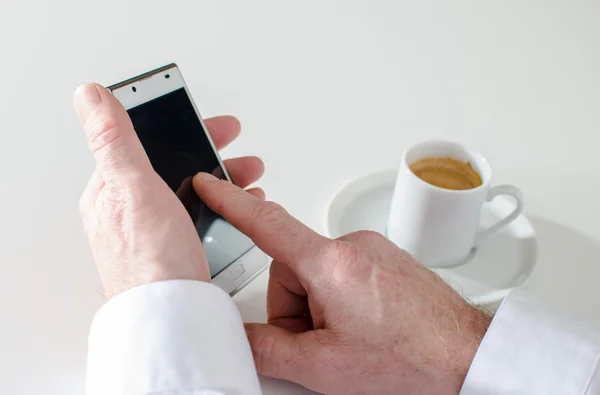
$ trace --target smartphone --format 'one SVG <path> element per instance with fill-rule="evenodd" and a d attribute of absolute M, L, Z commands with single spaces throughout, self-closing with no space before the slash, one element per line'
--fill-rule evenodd
<path fill-rule="evenodd" d="M 232 181 L 197 110 L 179 69 L 174 63 L 113 85 L 108 88 L 127 110 L 137 134 L 147 154 L 154 169 L 180 199 L 186 208 L 202 242 L 207 258 L 213 283 L 232 295 L 241 289 L 265 269 L 268 264 L 268 258 L 252 241 L 203 203 L 194 191 L 192 184 L 192 177 L 199 172 L 207 172 L 223 180 Z"/>

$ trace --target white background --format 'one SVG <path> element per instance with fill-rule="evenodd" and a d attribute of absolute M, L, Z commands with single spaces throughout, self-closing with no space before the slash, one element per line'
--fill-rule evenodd
<path fill-rule="evenodd" d="M 600 191 L 600 4 L 597 0 L 417 1 L 384 0 L 124 1 L 2 1 L 0 15 L 0 164 L 2 197 L 0 203 L 0 394 L 82 394 L 87 330 L 95 311 L 102 303 L 101 292 L 77 212 L 78 198 L 94 165 L 72 109 L 70 96 L 78 84 L 92 80 L 107 85 L 173 61 L 179 64 L 203 116 L 236 114 L 244 124 L 243 137 L 223 155 L 259 154 L 268 167 L 262 184 L 271 199 L 279 202 L 303 221 L 322 232 L 325 206 L 337 188 L 359 175 L 395 166 L 407 144 L 437 136 L 460 141 L 480 150 L 493 163 L 496 183 L 511 182 L 523 188 L 528 213 L 539 235 L 541 261 L 528 288 L 541 299 L 600 322 L 600 208 L 597 202 Z M 237 297 L 245 319 L 264 320 L 265 274 Z"/>

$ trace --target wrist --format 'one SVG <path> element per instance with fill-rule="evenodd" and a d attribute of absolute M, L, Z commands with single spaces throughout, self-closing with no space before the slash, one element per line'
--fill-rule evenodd
<path fill-rule="evenodd" d="M 460 300 L 458 305 L 454 304 L 443 311 L 438 311 L 436 319 L 429 322 L 428 327 L 423 330 L 417 344 L 421 345 L 421 357 L 416 367 L 420 374 L 416 374 L 412 393 L 423 393 L 441 395 L 456 395 L 460 393 L 476 353 L 491 322 L 491 316 Z"/>
<path fill-rule="evenodd" d="M 121 293 L 137 287 L 152 283 L 173 280 L 192 280 L 197 281 L 210 282 L 210 276 L 207 265 L 173 265 L 153 264 L 149 263 L 144 265 L 140 265 L 137 271 L 130 273 L 117 273 L 113 272 L 105 273 L 100 272 L 101 281 L 103 286 L 105 299 L 109 300 Z"/>
<path fill-rule="evenodd" d="M 455 371 L 457 383 L 455 394 L 460 392 L 472 363 L 482 341 L 491 323 L 492 319 L 491 315 L 474 307 L 469 305 L 461 315 L 462 327 L 458 334 L 458 339 L 457 344 L 461 345 L 455 365 Z"/>

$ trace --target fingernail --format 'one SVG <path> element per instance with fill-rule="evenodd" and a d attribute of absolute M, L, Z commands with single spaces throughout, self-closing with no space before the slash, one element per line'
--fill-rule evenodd
<path fill-rule="evenodd" d="M 198 178 L 205 181 L 215 180 L 216 178 L 213 176 L 209 174 L 204 172 L 201 172 L 196 175 L 197 179 Z"/>
<path fill-rule="evenodd" d="M 74 96 L 74 102 L 76 111 L 82 121 L 85 121 L 94 110 L 99 106 L 102 101 L 102 98 L 96 86 L 89 84 L 84 84 L 77 89 Z"/>

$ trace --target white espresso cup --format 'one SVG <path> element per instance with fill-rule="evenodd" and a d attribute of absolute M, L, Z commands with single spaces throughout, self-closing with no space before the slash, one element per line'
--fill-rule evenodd
<path fill-rule="evenodd" d="M 523 199 L 520 190 L 514 186 L 508 185 L 490 187 L 492 171 L 486 159 L 479 154 L 457 143 L 445 141 L 428 141 L 413 146 L 407 149 L 403 155 L 396 183 L 386 232 L 389 239 L 401 248 L 406 250 L 423 264 L 430 267 L 450 267 L 464 262 L 481 239 L 499 230 L 517 218 L 523 211 Z M 432 157 L 448 157 L 464 162 L 468 162 L 481 178 L 482 184 L 472 189 L 460 190 L 445 189 L 428 183 L 417 177 L 410 168 L 411 164 L 421 159 Z M 483 205 L 499 195 L 510 195 L 516 200 L 516 208 L 509 215 L 487 228 L 480 229 L 480 218 Z"/>

